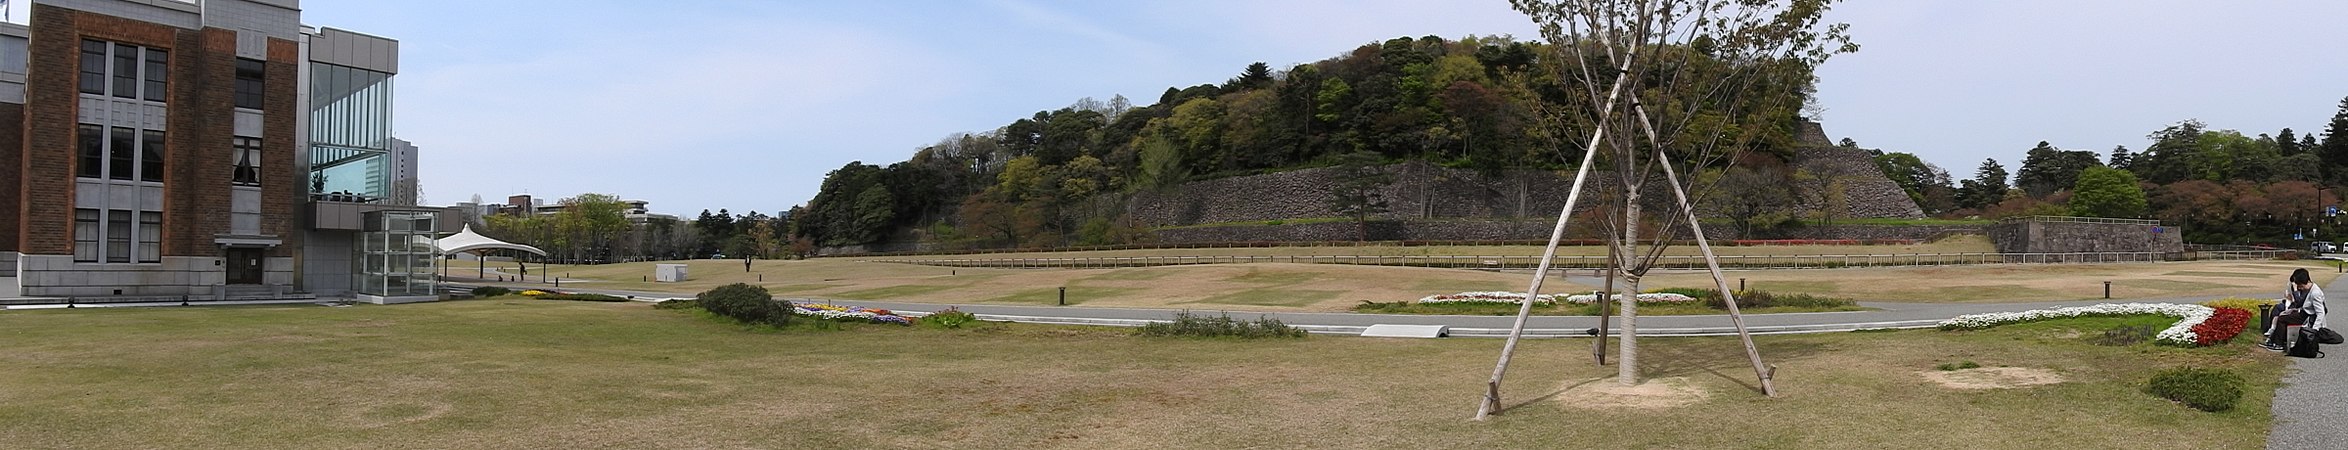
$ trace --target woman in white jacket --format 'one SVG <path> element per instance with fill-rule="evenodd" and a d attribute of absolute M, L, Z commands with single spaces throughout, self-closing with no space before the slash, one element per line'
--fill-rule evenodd
<path fill-rule="evenodd" d="M 2291 284 L 2287 289 L 2275 317 L 2266 333 L 2267 339 L 2263 345 L 2267 348 L 2279 351 L 2284 350 L 2289 325 L 2301 325 L 2311 330 L 2326 328 L 2325 298 L 2322 290 L 2314 285 L 2307 270 L 2303 268 L 2294 271 L 2290 277 Z"/>

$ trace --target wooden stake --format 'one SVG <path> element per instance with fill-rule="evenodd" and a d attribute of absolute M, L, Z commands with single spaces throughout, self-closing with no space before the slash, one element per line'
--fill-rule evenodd
<path fill-rule="evenodd" d="M 1728 288 L 1726 279 L 1704 234 L 1700 222 L 1668 156 L 1660 146 L 1656 150 L 1657 163 L 1663 167 L 1667 183 L 1671 185 L 1677 201 L 1692 231 L 1694 239 L 1707 265 L 1708 270 L 1727 307 L 1732 322 L 1744 346 L 1766 396 L 1773 398 L 1777 396 L 1772 382 L 1773 372 L 1762 360 L 1742 319 L 1741 312 L 1735 301 L 1735 293 Z M 1633 109 L 1649 139 L 1654 142 L 1661 142 L 1643 104 L 1634 98 Z"/>

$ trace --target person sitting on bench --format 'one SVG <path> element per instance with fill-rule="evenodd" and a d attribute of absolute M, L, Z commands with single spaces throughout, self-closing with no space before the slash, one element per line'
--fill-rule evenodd
<path fill-rule="evenodd" d="M 2271 350 L 2282 351 L 2286 349 L 2291 325 L 2300 325 L 2312 330 L 2326 328 L 2325 299 L 2322 289 L 2313 285 L 2309 271 L 2303 268 L 2294 270 L 2290 277 L 2290 284 L 2266 332 L 2267 338 L 2263 346 Z"/>

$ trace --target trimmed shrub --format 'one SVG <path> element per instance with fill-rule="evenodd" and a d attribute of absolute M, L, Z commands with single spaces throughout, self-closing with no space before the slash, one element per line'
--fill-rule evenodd
<path fill-rule="evenodd" d="M 549 293 L 535 297 L 538 299 L 545 300 L 563 300 L 580 301 L 603 302 L 624 302 L 629 301 L 625 298 L 603 294 L 583 293 Z"/>
<path fill-rule="evenodd" d="M 1177 312 L 1173 321 L 1148 323 L 1138 330 L 1138 334 L 1145 336 L 1185 336 L 1259 338 L 1281 337 L 1286 338 L 1302 338 L 1307 334 L 1304 330 L 1287 325 L 1276 319 L 1264 317 L 1251 321 L 1232 320 L 1227 314 L 1213 317 L 1182 312 Z"/>
<path fill-rule="evenodd" d="M 695 300 L 700 307 L 715 314 L 751 324 L 765 324 L 779 326 L 786 324 L 793 314 L 790 303 L 774 300 L 766 288 L 742 283 L 736 283 L 719 287 L 699 294 Z"/>
<path fill-rule="evenodd" d="M 975 314 L 960 311 L 952 306 L 944 310 L 935 312 L 919 319 L 919 323 L 942 328 L 957 329 L 969 324 L 975 323 L 978 319 Z"/>
<path fill-rule="evenodd" d="M 482 298 L 506 295 L 513 292 L 509 289 L 504 287 L 494 286 L 480 286 L 471 290 L 471 294 L 476 297 Z"/>
<path fill-rule="evenodd" d="M 2159 397 L 2180 402 L 2190 407 L 2204 411 L 2215 412 L 2231 409 L 2243 393 L 2244 380 L 2240 376 L 2226 370 L 2198 368 L 2176 368 L 2162 371 L 2155 375 L 2147 387 L 2146 392 Z"/>
<path fill-rule="evenodd" d="M 657 309 L 692 309 L 699 308 L 698 300 L 693 299 L 673 299 L 659 302 L 652 305 Z"/>

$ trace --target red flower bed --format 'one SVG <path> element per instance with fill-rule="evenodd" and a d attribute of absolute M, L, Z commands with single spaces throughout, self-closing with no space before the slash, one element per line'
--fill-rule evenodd
<path fill-rule="evenodd" d="M 2250 311 L 2240 308 L 2222 307 L 2216 309 L 2210 318 L 2192 328 L 2196 335 L 2196 345 L 2207 346 L 2229 341 L 2245 330 L 2252 315 Z"/>

